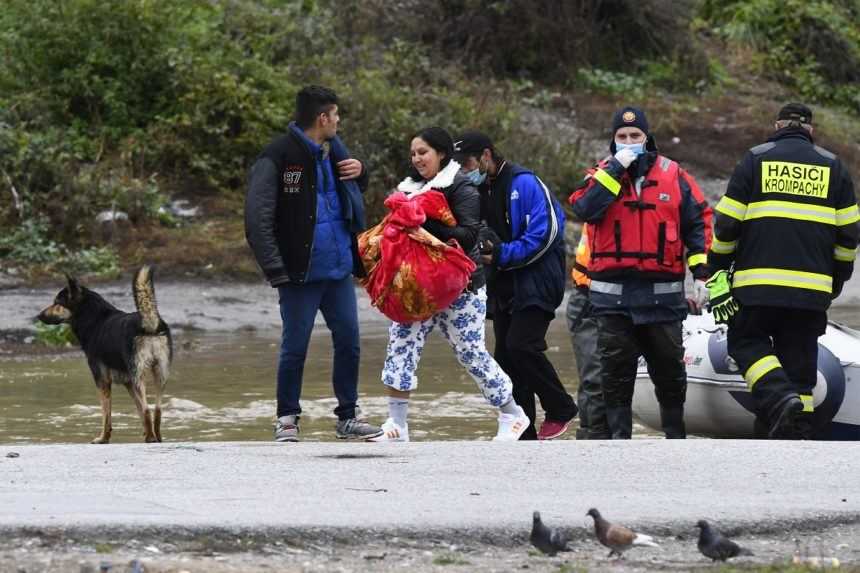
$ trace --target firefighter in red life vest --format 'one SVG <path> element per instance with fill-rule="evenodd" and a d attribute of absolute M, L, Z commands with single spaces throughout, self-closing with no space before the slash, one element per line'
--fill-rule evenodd
<path fill-rule="evenodd" d="M 587 171 L 586 178 L 570 199 L 576 216 L 589 224 L 591 260 L 588 271 L 591 280 L 589 296 L 598 324 L 598 351 L 602 364 L 602 384 L 607 420 L 612 439 L 630 439 L 632 432 L 632 400 L 638 361 L 643 356 L 660 405 L 662 428 L 667 438 L 686 438 L 683 411 L 686 394 L 686 374 L 681 324 L 688 311 L 684 287 L 685 269 L 688 265 L 694 278 L 692 299 L 699 308 L 707 301 L 707 254 L 712 237 L 711 210 L 695 180 L 674 161 L 658 154 L 645 114 L 635 107 L 626 107 L 613 114 L 611 155 Z"/>

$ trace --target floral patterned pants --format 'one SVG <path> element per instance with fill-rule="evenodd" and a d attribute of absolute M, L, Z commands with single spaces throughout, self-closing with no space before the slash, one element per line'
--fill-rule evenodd
<path fill-rule="evenodd" d="M 437 326 L 454 351 L 460 364 L 465 367 L 477 384 L 487 402 L 497 408 L 512 399 L 512 387 L 511 380 L 485 348 L 486 289 L 482 288 L 476 293 L 465 291 L 447 308 L 422 322 L 404 323 L 393 322 L 390 327 L 387 353 L 382 372 L 382 383 L 398 391 L 414 391 L 418 386 L 416 373 L 421 354 L 428 334 Z"/>

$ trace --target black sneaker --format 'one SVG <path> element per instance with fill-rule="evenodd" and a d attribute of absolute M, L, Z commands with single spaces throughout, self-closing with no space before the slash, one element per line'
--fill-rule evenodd
<path fill-rule="evenodd" d="M 770 418 L 772 421 L 768 433 L 768 439 L 784 439 L 793 433 L 795 419 L 804 409 L 803 403 L 798 396 L 793 395 L 786 398 L 778 405 L 773 409 Z"/>
<path fill-rule="evenodd" d="M 299 415 L 289 415 L 280 417 L 277 419 L 274 431 L 274 438 L 276 442 L 299 442 Z"/>

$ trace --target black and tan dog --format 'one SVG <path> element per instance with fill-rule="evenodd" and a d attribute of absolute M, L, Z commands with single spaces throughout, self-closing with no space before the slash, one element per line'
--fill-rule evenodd
<path fill-rule="evenodd" d="M 108 443 L 112 433 L 111 414 L 111 390 L 114 383 L 125 385 L 133 400 L 143 423 L 145 442 L 161 442 L 161 405 L 162 393 L 168 377 L 173 351 L 169 327 L 161 318 L 157 309 L 151 268 L 145 265 L 136 274 L 133 281 L 133 291 L 137 312 L 129 313 L 119 310 L 93 291 L 80 285 L 75 279 L 68 277 L 68 285 L 59 292 L 53 304 L 39 314 L 38 319 L 47 324 L 69 323 L 83 349 L 100 394 L 102 413 L 102 432 L 91 443 Z M 150 388 L 155 394 L 154 412 L 150 412 L 147 402 L 147 381 L 151 382 Z"/>

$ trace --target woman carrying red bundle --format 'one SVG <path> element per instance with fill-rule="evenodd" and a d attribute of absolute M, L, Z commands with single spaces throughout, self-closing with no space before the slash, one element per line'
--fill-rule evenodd
<path fill-rule="evenodd" d="M 390 213 L 377 225 L 358 236 L 358 249 L 367 274 L 360 281 L 370 296 L 372 305 L 394 321 L 406 323 L 425 320 L 449 306 L 467 287 L 476 265 L 453 240 L 449 243 L 443 242 L 421 226 L 431 218 L 453 228 L 457 223 L 442 192 L 430 190 L 411 198 L 398 190 L 384 201 Z"/>
<path fill-rule="evenodd" d="M 398 185 L 397 191 L 411 201 L 425 193 L 437 191 L 444 195 L 456 222 L 454 226 L 428 216 L 421 226 L 440 241 L 448 243 L 453 239 L 475 264 L 475 268 L 465 289 L 450 305 L 424 320 L 409 322 L 393 322 L 389 330 L 389 342 L 381 380 L 389 389 L 389 419 L 382 425 L 383 435 L 371 441 L 409 441 L 407 418 L 409 395 L 417 386 L 416 371 L 427 335 L 437 326 L 454 351 L 459 363 L 464 366 L 476 382 L 488 403 L 499 409 L 499 426 L 495 440 L 516 441 L 529 425 L 529 419 L 513 399 L 511 381 L 486 349 L 484 336 L 486 307 L 485 282 L 477 242 L 480 219 L 480 202 L 477 190 L 461 172 L 459 164 L 453 160 L 453 139 L 444 129 L 433 127 L 420 131 L 411 141 L 412 174 Z M 399 203 L 398 211 L 405 207 Z"/>

